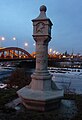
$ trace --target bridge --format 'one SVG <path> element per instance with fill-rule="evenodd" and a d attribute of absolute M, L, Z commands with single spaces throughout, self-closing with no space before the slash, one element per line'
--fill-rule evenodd
<path fill-rule="evenodd" d="M 15 47 L 7 47 L 5 48 L 0 48 L 0 61 L 7 61 L 20 60 L 34 60 L 34 59 L 36 55 L 36 54 L 34 51 L 32 55 L 25 50 L 21 48 Z M 48 54 L 48 60 L 54 63 L 55 62 L 71 62 L 69 61 L 74 62 L 75 60 L 75 58 L 70 58 L 70 60 L 67 58 L 62 58 L 62 56 L 60 60 L 60 58 L 56 56 L 57 57 L 51 56 Z M 76 58 L 76 62 L 79 61 L 77 62 L 82 62 L 82 59 L 78 59 L 78 61 Z"/>
<path fill-rule="evenodd" d="M 32 59 L 33 57 L 29 54 L 31 53 L 29 53 L 25 50 L 21 48 L 15 47 L 8 47 L 6 48 L 1 48 L 0 51 L 0 60 L 5 60 L 3 59 L 8 60 L 24 59 Z"/>

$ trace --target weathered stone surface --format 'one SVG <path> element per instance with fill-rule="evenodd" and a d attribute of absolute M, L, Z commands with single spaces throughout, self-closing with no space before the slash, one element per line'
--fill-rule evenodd
<path fill-rule="evenodd" d="M 55 84 L 55 83 L 52 82 L 52 77 L 49 73 L 47 69 L 48 63 L 48 43 L 51 39 L 51 31 L 52 23 L 49 18 L 46 17 L 46 10 L 48 9 L 44 5 L 40 7 L 40 14 L 36 19 L 32 20 L 33 22 L 33 37 L 36 42 L 36 67 L 35 72 L 31 75 L 32 81 L 29 86 L 27 86 L 21 89 L 17 92 L 22 101 L 23 104 L 29 109 L 37 110 L 42 111 L 49 110 L 55 108 L 59 106 L 62 98 L 63 96 L 63 90 L 59 90 Z"/>
<path fill-rule="evenodd" d="M 44 91 L 40 90 L 33 90 L 26 86 L 27 87 L 25 87 L 18 91 L 19 96 L 22 100 L 24 105 L 29 109 L 37 110 L 42 111 L 49 110 L 59 107 L 63 94 L 63 89 L 62 91 L 60 90 L 54 90 L 56 91 L 52 90 L 48 91 L 49 90 L 45 91 L 47 90 Z"/>

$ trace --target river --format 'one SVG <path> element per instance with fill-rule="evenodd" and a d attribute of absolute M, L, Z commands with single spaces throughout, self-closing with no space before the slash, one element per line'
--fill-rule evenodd
<path fill-rule="evenodd" d="M 57 67 L 56 70 L 54 67 L 53 73 L 51 70 L 50 73 L 51 74 L 53 75 L 52 79 L 56 84 L 58 87 L 62 89 L 63 88 L 68 88 L 73 92 L 80 94 L 82 94 L 82 68 L 81 70 L 80 68 L 78 73 L 78 69 L 70 69 L 66 71 L 62 72 L 64 71 L 62 69 L 61 72 L 56 72 Z"/>
<path fill-rule="evenodd" d="M 82 94 L 82 68 L 81 70 L 80 68 L 78 73 L 76 68 L 76 70 L 72 69 L 68 69 L 68 70 L 63 72 L 63 70 L 60 71 L 62 72 L 55 72 L 60 69 L 59 68 L 53 68 L 53 73 L 51 68 L 50 70 L 49 68 L 50 75 L 51 73 L 53 77 L 52 78 L 52 79 L 56 84 L 58 87 L 59 88 L 63 89 L 61 88 L 65 89 L 63 88 L 68 87 L 71 89 L 69 90 L 74 90 L 75 93 Z M 13 67 L 0 67 L 0 82 L 2 82 L 3 78 L 9 76 L 15 68 Z M 32 72 L 35 70 L 30 70 L 29 73 L 31 71 Z"/>
<path fill-rule="evenodd" d="M 0 67 L 0 82 L 2 82 L 3 78 L 8 77 L 6 76 L 10 76 L 10 75 L 14 69 L 13 67 Z"/>

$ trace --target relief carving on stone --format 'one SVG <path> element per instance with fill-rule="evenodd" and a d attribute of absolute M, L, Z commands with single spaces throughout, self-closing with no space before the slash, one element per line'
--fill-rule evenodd
<path fill-rule="evenodd" d="M 36 26 L 36 33 L 40 33 L 43 34 L 44 33 L 45 25 L 43 22 L 39 22 Z"/>

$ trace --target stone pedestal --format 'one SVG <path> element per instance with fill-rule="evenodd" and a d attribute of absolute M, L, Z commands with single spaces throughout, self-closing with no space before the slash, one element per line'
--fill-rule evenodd
<path fill-rule="evenodd" d="M 48 63 L 48 43 L 51 39 L 51 29 L 52 23 L 49 18 L 46 17 L 46 8 L 44 5 L 40 7 L 40 14 L 36 19 L 32 20 L 33 22 L 33 37 L 36 42 L 36 67 L 35 71 L 32 75 L 32 81 L 29 86 L 26 86 L 18 91 L 17 92 L 22 101 L 23 104 L 29 109 L 43 111 L 52 109 L 57 108 L 60 104 L 61 100 L 63 96 L 63 90 L 59 90 L 56 86 L 55 83 L 52 82 L 52 77 L 49 73 L 47 69 Z"/>
<path fill-rule="evenodd" d="M 22 102 L 25 106 L 26 108 L 27 106 L 27 109 L 35 110 L 42 111 L 47 111 L 52 109 L 57 108 L 60 106 L 62 95 L 63 97 L 63 91 L 59 90 L 46 90 L 48 91 L 44 90 L 45 91 L 39 90 L 34 90 L 29 87 L 30 86 L 25 86 L 25 87 L 18 91 L 18 94 L 22 101 Z"/>

